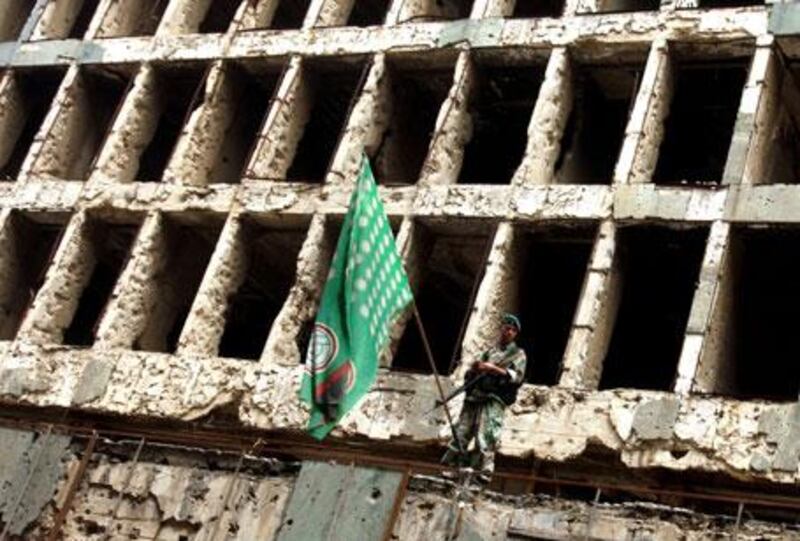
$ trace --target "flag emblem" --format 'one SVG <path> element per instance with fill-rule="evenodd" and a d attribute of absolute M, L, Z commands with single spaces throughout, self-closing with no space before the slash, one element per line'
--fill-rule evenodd
<path fill-rule="evenodd" d="M 314 329 L 306 355 L 306 366 L 299 396 L 311 406 L 309 432 L 319 440 L 328 434 L 338 422 L 368 391 L 376 377 L 380 355 L 388 345 L 392 325 L 411 303 L 412 296 L 407 277 L 367 159 L 363 155 L 358 181 L 349 203 L 321 299 Z"/>

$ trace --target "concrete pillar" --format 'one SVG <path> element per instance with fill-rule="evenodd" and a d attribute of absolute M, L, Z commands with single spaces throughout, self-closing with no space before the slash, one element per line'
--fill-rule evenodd
<path fill-rule="evenodd" d="M 290 61 L 282 79 L 279 83 L 275 99 L 268 111 L 249 163 L 246 168 L 245 179 L 272 180 L 283 180 L 294 159 L 298 144 L 302 137 L 311 112 L 315 90 L 300 56 L 294 56 Z"/>
<path fill-rule="evenodd" d="M 476 85 L 476 72 L 468 51 L 459 53 L 454 72 L 454 81 L 447 96 L 440 109 L 435 126 L 433 137 L 430 144 L 428 155 L 421 169 L 419 185 L 454 184 L 457 180 L 463 163 L 464 149 L 472 135 L 472 120 L 469 114 L 469 103 Z"/>
<path fill-rule="evenodd" d="M 19 178 L 25 180 L 31 176 L 54 176 L 64 178 L 67 168 L 66 161 L 73 151 L 69 145 L 60 145 L 54 144 L 53 139 L 60 139 L 71 133 L 73 124 L 83 121 L 79 110 L 75 113 L 75 109 L 84 110 L 87 104 L 81 98 L 81 93 L 78 87 L 79 67 L 73 64 L 68 70 L 58 90 L 51 106 L 37 134 L 32 142 L 27 156 L 21 167 Z"/>
<path fill-rule="evenodd" d="M 472 362 L 478 359 L 480 354 L 496 342 L 500 319 L 504 312 L 517 312 L 521 261 L 520 250 L 516 249 L 519 234 L 510 222 L 503 222 L 498 225 L 490 251 L 484 276 L 477 293 L 463 339 L 462 361 L 455 377 L 459 379 Z"/>
<path fill-rule="evenodd" d="M 163 272 L 166 260 L 166 242 L 163 234 L 164 226 L 164 218 L 160 212 L 153 211 L 145 218 L 137 239 L 132 249 L 132 254 L 115 287 L 105 313 L 98 326 L 95 344 L 95 349 L 130 348 L 142 332 L 151 314 L 153 306 L 160 301 L 153 293 L 155 280 Z"/>
<path fill-rule="evenodd" d="M 688 323 L 686 337 L 679 364 L 675 391 L 682 394 L 691 392 L 708 393 L 727 389 L 733 381 L 731 358 L 733 343 L 732 331 L 734 308 L 737 292 L 735 291 L 738 254 L 731 241 L 730 223 L 715 222 L 712 226 Z"/>
<path fill-rule="evenodd" d="M 544 77 L 528 128 L 528 141 L 523 158 L 512 180 L 512 184 L 521 185 L 547 184 L 552 182 L 555 171 L 555 165 L 559 157 L 563 135 L 573 106 L 573 70 L 567 49 L 562 47 L 553 50 L 550 56 Z"/>
<path fill-rule="evenodd" d="M 297 341 L 300 332 L 307 323 L 311 323 L 316 316 L 321 295 L 325 285 L 338 238 L 338 226 L 323 215 L 316 215 L 312 218 L 305 240 L 298 256 L 295 281 L 290 290 L 281 310 L 275 320 L 269 334 L 260 360 L 261 364 L 280 364 L 294 367 L 300 364 L 305 351 L 300 351 Z"/>
<path fill-rule="evenodd" d="M 362 148 L 369 156 L 376 151 L 381 141 L 381 136 L 387 127 L 391 113 L 390 109 L 391 103 L 385 54 L 378 54 L 373 57 L 366 80 L 348 119 L 329 172 L 326 177 L 326 183 L 354 183 L 360 165 Z"/>
<path fill-rule="evenodd" d="M 723 184 L 753 184 L 771 182 L 765 177 L 768 167 L 770 145 L 774 145 L 773 136 L 780 108 L 783 68 L 772 49 L 773 38 L 769 35 L 768 39 L 760 39 L 752 61 L 749 74 L 742 96 L 734 127 L 734 131 L 723 174 Z"/>
<path fill-rule="evenodd" d="M 91 225 L 84 211 L 73 216 L 66 228 L 60 243 L 47 270 L 44 281 L 20 326 L 17 336 L 18 340 L 33 344 L 62 343 L 64 331 L 69 325 L 78 306 L 81 294 L 89 281 L 96 262 L 96 258 L 89 234 Z"/>
<path fill-rule="evenodd" d="M 181 333 L 176 352 L 180 355 L 188 355 L 202 357 L 216 356 L 225 327 L 225 319 L 229 298 L 234 293 L 244 280 L 247 266 L 244 240 L 242 236 L 242 224 L 239 216 L 231 215 L 227 219 L 208 265 L 208 269 L 203 278 Z"/>
<path fill-rule="evenodd" d="M 157 179 L 135 179 L 140 163 L 140 158 L 152 139 L 158 126 L 159 119 L 165 105 L 161 93 L 169 91 L 160 85 L 155 70 L 151 64 L 145 62 L 136 74 L 131 88 L 123 103 L 105 142 L 98 155 L 94 170 L 90 174 L 89 182 L 131 182 L 135 180 L 159 180 Z"/>
<path fill-rule="evenodd" d="M 614 183 L 650 183 L 658 161 L 659 148 L 664 138 L 664 123 L 668 114 L 673 92 L 673 77 L 667 41 L 663 38 L 658 38 L 652 44 L 641 82 L 627 126 L 620 157 L 614 172 Z"/>
<path fill-rule="evenodd" d="M 228 75 L 224 61 L 219 60 L 214 63 L 206 80 L 200 105 L 192 112 L 184 126 L 174 152 L 165 171 L 163 181 L 168 182 L 195 185 L 210 184 L 216 158 L 220 150 L 228 128 L 233 120 L 237 98 L 236 85 L 232 84 Z"/>
<path fill-rule="evenodd" d="M 598 388 L 602 371 L 602 367 L 610 342 L 621 297 L 622 278 L 616 248 L 616 227 L 612 221 L 606 221 L 601 224 L 592 254 L 564 355 L 559 386 L 589 390 Z"/>

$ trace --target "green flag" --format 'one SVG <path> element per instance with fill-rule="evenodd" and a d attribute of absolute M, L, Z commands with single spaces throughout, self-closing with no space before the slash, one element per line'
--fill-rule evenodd
<path fill-rule="evenodd" d="M 308 430 L 317 439 L 323 439 L 347 412 L 366 394 L 376 378 L 380 354 L 387 345 L 392 324 L 404 311 L 412 299 L 412 294 L 367 158 L 363 155 L 358 181 L 350 201 L 324 290 L 307 354 L 300 398 L 312 406 Z"/>

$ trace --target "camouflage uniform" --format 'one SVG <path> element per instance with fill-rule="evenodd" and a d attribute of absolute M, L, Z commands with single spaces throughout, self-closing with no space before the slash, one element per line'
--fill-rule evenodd
<path fill-rule="evenodd" d="M 454 440 L 450 441 L 442 462 L 453 465 L 467 465 L 488 473 L 494 470 L 494 456 L 502 428 L 506 404 L 494 394 L 488 394 L 477 389 L 471 389 L 467 395 L 455 428 L 456 436 L 461 443 L 464 450 L 468 448 L 470 441 L 474 438 L 477 453 L 473 452 L 467 457 L 463 457 L 462 461 L 470 460 L 465 464 L 459 460 L 458 446 Z M 513 382 L 521 383 L 525 374 L 527 360 L 525 351 L 512 342 L 504 348 L 498 345 L 489 349 L 481 356 L 481 360 L 506 369 Z"/>

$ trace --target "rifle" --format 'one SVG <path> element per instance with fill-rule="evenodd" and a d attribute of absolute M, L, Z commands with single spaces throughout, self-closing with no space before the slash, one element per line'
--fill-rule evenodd
<path fill-rule="evenodd" d="M 475 386 L 487 376 L 491 374 L 488 372 L 484 372 L 479 375 L 470 379 L 447 395 L 443 401 L 439 399 L 436 400 L 433 410 L 444 405 L 454 398 L 463 393 L 468 391 Z"/>
<path fill-rule="evenodd" d="M 507 405 L 514 403 L 517 398 L 517 392 L 521 384 L 513 382 L 507 376 L 499 376 L 492 372 L 485 372 L 481 373 L 476 376 L 469 377 L 471 370 L 467 372 L 467 377 L 465 383 L 447 395 L 444 400 L 436 400 L 435 405 L 432 411 L 448 402 L 452 399 L 476 386 L 486 383 L 490 390 L 488 391 L 497 395 L 499 399 Z"/>

